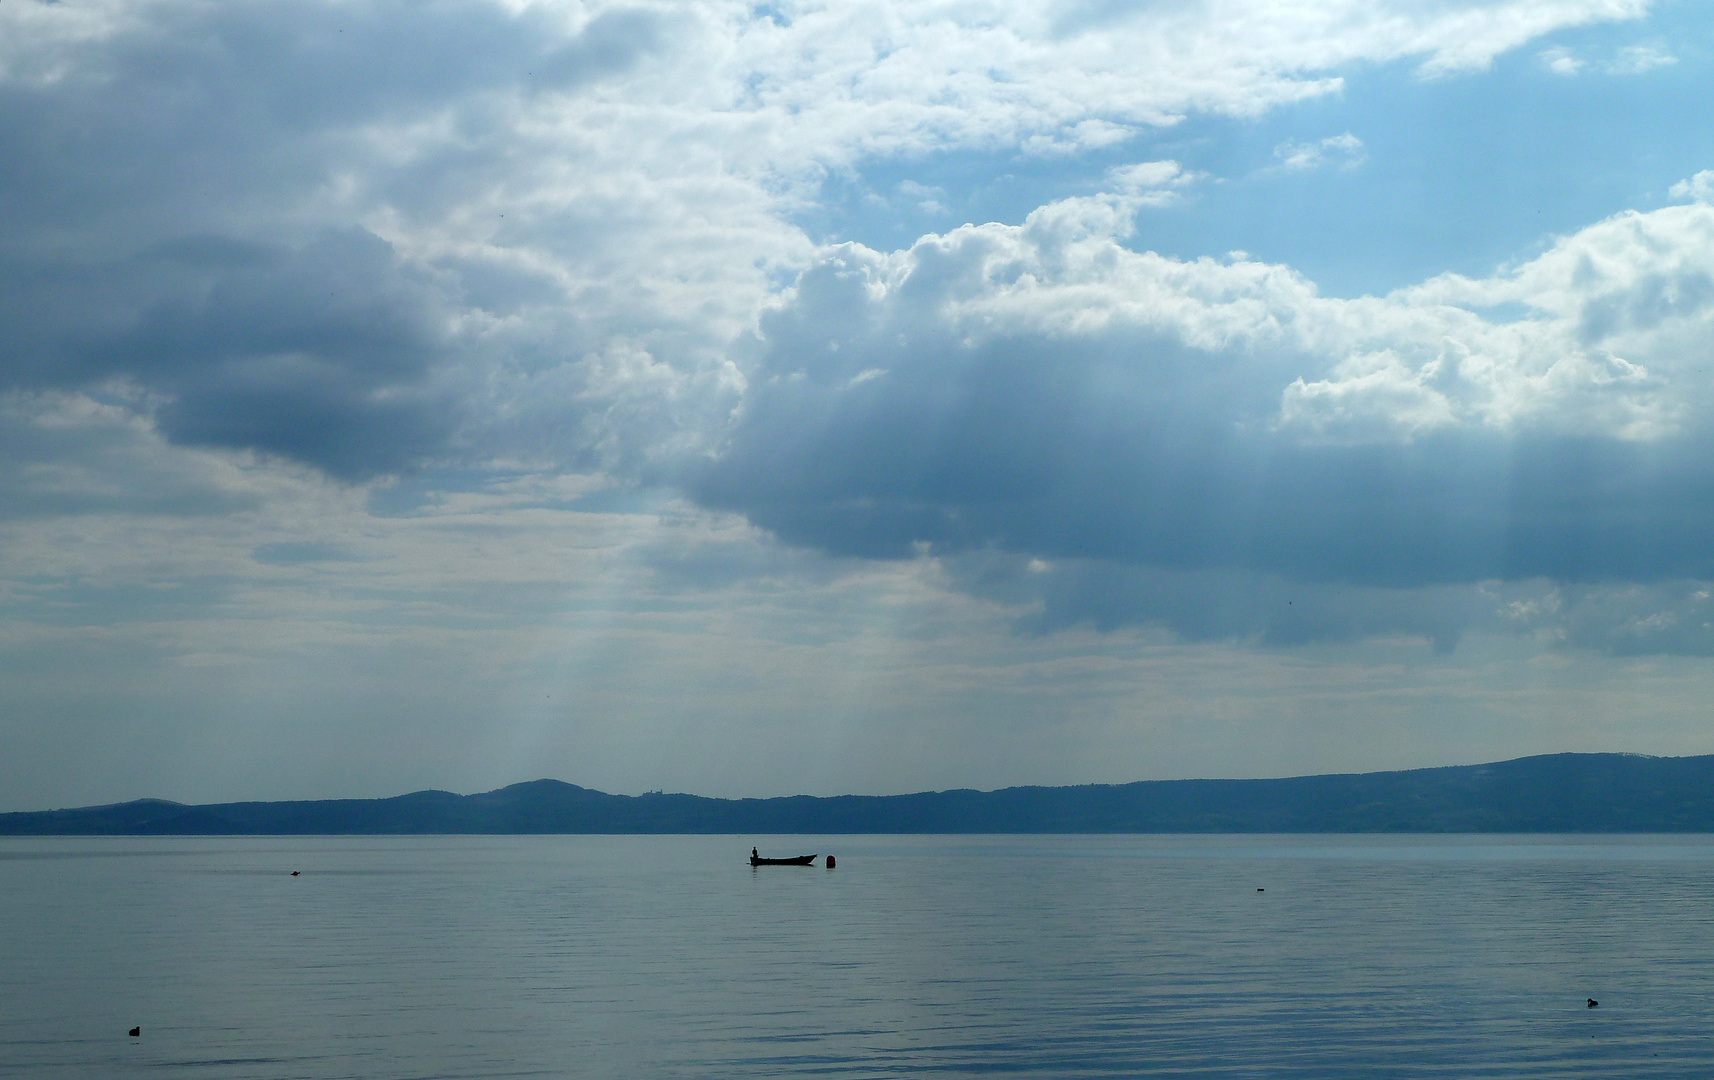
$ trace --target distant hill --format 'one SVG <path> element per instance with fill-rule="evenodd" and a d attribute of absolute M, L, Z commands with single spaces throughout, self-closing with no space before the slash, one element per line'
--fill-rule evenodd
<path fill-rule="evenodd" d="M 1557 754 L 1484 765 L 1260 780 L 1186 780 L 1064 787 L 1018 787 L 989 792 L 962 790 L 890 796 L 791 797 L 729 800 L 680 794 L 612 795 L 545 778 L 467 797 L 432 789 L 387 799 L 182 804 L 154 799 L 87 808 L 0 814 L 0 835 L 284 835 L 311 834 L 769 833 L 1453 832 L 1714 832 L 1714 756 L 1660 758 L 1623 754 Z"/>

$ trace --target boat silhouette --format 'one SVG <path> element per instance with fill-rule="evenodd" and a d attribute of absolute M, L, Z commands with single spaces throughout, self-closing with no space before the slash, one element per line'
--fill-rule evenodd
<path fill-rule="evenodd" d="M 812 865 L 814 859 L 818 857 L 816 854 L 806 855 L 796 857 L 775 859 L 760 857 L 753 847 L 750 859 L 751 867 L 766 865 L 784 865 L 807 866 Z"/>

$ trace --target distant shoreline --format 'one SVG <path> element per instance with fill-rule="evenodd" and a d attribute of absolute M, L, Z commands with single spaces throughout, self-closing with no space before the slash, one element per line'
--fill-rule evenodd
<path fill-rule="evenodd" d="M 1017 787 L 991 791 L 958 790 L 900 795 L 722 799 L 683 794 L 613 795 L 554 780 L 537 780 L 471 796 L 430 790 L 383 799 L 254 802 L 191 805 L 148 799 L 104 806 L 0 814 L 0 836 L 98 835 L 718 834 L 1143 833 L 1714 833 L 1714 755 L 1686 757 L 1567 753 L 1468 766 L 1256 780 L 1177 780 L 1063 787 Z"/>

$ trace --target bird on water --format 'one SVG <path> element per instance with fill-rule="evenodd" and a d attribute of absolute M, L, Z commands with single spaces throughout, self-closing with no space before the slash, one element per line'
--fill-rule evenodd
<path fill-rule="evenodd" d="M 130 1028 L 128 1034 L 132 1037 L 140 1037 L 140 1026 Z"/>
<path fill-rule="evenodd" d="M 1586 1008 L 1594 1008 L 1598 1006 L 1599 1002 L 1592 998 L 1588 998 Z"/>

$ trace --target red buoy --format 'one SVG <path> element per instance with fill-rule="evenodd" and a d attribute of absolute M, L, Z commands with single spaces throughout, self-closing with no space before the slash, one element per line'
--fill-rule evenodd
<path fill-rule="evenodd" d="M 826 857 L 825 864 L 826 869 L 834 869 L 836 864 L 835 857 L 831 855 Z"/>

